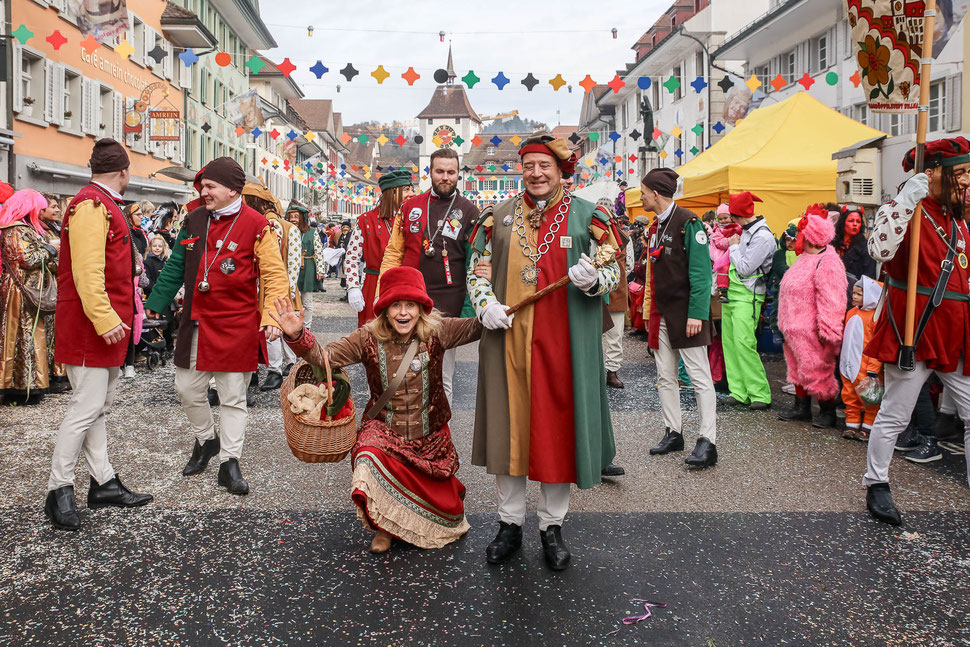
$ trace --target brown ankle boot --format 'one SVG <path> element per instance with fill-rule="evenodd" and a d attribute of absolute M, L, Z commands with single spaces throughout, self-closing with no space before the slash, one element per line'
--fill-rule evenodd
<path fill-rule="evenodd" d="M 606 383 L 608 387 L 612 388 L 623 389 L 625 384 L 619 379 L 616 371 L 607 371 L 606 376 Z"/>
<path fill-rule="evenodd" d="M 392 537 L 387 533 L 381 530 L 378 530 L 373 539 L 370 546 L 370 552 L 378 554 L 386 552 L 390 549 L 392 541 Z"/>

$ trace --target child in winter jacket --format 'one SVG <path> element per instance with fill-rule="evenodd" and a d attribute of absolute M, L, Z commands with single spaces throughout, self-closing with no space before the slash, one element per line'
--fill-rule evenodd
<path fill-rule="evenodd" d="M 843 263 L 830 244 L 834 236 L 834 225 L 829 221 L 827 211 L 819 205 L 812 205 L 799 223 L 803 252 L 785 274 L 780 284 L 778 325 L 784 337 L 784 354 L 788 369 L 788 381 L 796 386 L 795 403 L 791 410 L 778 415 L 780 420 L 811 420 L 811 396 L 819 400 L 819 414 L 813 421 L 814 426 L 821 428 L 836 427 L 835 400 L 840 386 L 835 377 L 836 360 L 841 349 L 845 309 L 846 277 Z"/>
<path fill-rule="evenodd" d="M 881 377 L 882 364 L 879 360 L 865 355 L 864 350 L 871 338 L 875 325 L 873 318 L 875 309 L 882 292 L 882 285 L 867 276 L 863 276 L 853 287 L 853 306 L 846 315 L 840 362 L 840 369 L 842 385 L 842 399 L 845 405 L 845 429 L 842 437 L 867 441 L 871 427 L 879 410 L 879 405 L 863 402 L 856 390 L 867 377 L 874 378 Z"/>
<path fill-rule="evenodd" d="M 718 206 L 718 224 L 712 228 L 709 238 L 709 249 L 718 297 L 721 302 L 727 302 L 727 294 L 729 283 L 730 258 L 728 253 L 730 245 L 728 240 L 734 235 L 740 236 L 743 230 L 739 225 L 731 221 L 727 203 Z M 727 214 L 726 222 L 722 221 L 722 214 Z"/>

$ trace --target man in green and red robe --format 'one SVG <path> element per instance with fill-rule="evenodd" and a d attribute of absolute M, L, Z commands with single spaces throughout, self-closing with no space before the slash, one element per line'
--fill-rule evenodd
<path fill-rule="evenodd" d="M 541 539 L 547 563 L 556 571 L 566 568 L 571 555 L 562 539 L 561 526 L 568 508 L 570 484 L 591 488 L 616 454 L 607 399 L 601 339 L 604 322 L 604 297 L 617 286 L 620 271 L 615 261 L 597 268 L 589 259 L 597 245 L 609 244 L 618 249 L 618 234 L 608 211 L 571 195 L 561 187 L 561 179 L 572 174 L 576 158 L 562 139 L 540 134 L 527 140 L 520 150 L 526 192 L 485 210 L 471 236 L 472 268 L 481 260 L 492 264 L 491 280 L 468 273 L 467 284 L 473 305 L 486 330 L 481 341 L 473 462 L 496 476 L 501 528 L 486 552 L 489 563 L 504 563 L 521 545 L 521 527 L 524 522 L 527 478 L 542 483 L 538 512 Z M 571 283 L 510 316 L 505 309 L 568 275 Z"/>

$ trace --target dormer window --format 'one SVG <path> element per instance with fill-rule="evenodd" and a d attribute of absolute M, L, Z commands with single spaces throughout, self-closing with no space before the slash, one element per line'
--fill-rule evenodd
<path fill-rule="evenodd" d="M 493 147 L 488 147 L 486 151 L 486 155 L 489 156 L 494 156 L 495 154 L 495 148 Z"/>

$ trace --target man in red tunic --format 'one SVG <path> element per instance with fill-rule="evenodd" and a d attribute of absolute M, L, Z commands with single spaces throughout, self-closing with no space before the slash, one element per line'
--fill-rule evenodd
<path fill-rule="evenodd" d="M 89 508 L 141 506 L 153 500 L 151 495 L 132 492 L 124 486 L 108 460 L 105 413 L 113 398 L 120 367 L 129 351 L 134 315 L 134 276 L 142 271 L 136 264 L 129 225 L 120 208 L 130 177 L 128 156 L 124 148 L 113 139 L 102 139 L 95 143 L 89 164 L 92 170 L 91 182 L 79 191 L 66 210 L 62 223 L 60 261 L 58 267 L 58 299 L 55 315 L 55 329 L 66 332 L 55 338 L 55 359 L 64 365 L 73 390 L 69 406 L 57 434 L 44 512 L 56 528 L 73 531 L 80 527 L 73 484 L 75 468 L 79 455 L 83 450 L 91 478 L 87 501 Z"/>
<path fill-rule="evenodd" d="M 344 272 L 346 276 L 349 303 L 358 312 L 358 327 L 374 318 L 374 303 L 380 269 L 386 247 L 390 238 L 394 219 L 404 202 L 413 196 L 412 177 L 410 170 L 399 168 L 382 175 L 378 181 L 382 199 L 378 207 L 361 215 L 352 234 L 344 263 Z"/>
<path fill-rule="evenodd" d="M 186 289 L 174 361 L 176 367 L 175 386 L 195 437 L 193 452 L 182 473 L 186 476 L 201 473 L 215 454 L 221 459 L 217 482 L 233 494 L 246 495 L 250 489 L 239 468 L 248 415 L 246 392 L 252 373 L 257 369 L 260 333 L 264 333 L 268 342 L 279 338 L 281 332 L 267 312 L 277 298 L 289 298 L 289 286 L 277 239 L 265 217 L 244 203 L 241 194 L 246 178 L 243 170 L 232 158 L 221 157 L 206 165 L 201 174 L 201 205 L 187 214 L 171 255 L 158 278 L 145 305 L 147 314 L 163 310 L 184 283 Z M 220 432 L 217 436 L 207 394 L 210 378 L 214 378 L 220 402 Z"/>
<path fill-rule="evenodd" d="M 406 201 L 395 219 L 394 226 L 380 270 L 382 274 L 392 267 L 403 265 L 419 269 L 424 277 L 428 292 L 438 310 L 448 317 L 460 317 L 466 298 L 466 273 L 468 262 L 468 238 L 479 217 L 479 211 L 471 201 L 462 196 L 458 188 L 459 174 L 458 154 L 453 148 L 441 148 L 432 153 L 430 161 L 431 189 Z M 456 349 L 449 349 L 444 356 L 442 373 L 445 391 L 451 403 Z"/>
<path fill-rule="evenodd" d="M 970 272 L 967 247 L 970 236 L 965 220 L 964 199 L 970 180 L 970 142 L 962 136 L 926 144 L 925 171 L 909 178 L 895 199 L 879 209 L 868 245 L 870 255 L 885 266 L 887 297 L 884 313 L 877 312 L 877 325 L 865 354 L 883 362 L 885 369 L 885 391 L 880 410 L 874 422 L 868 446 L 867 470 L 863 482 L 867 487 L 867 508 L 877 520 L 894 525 L 901 524 L 901 516 L 893 501 L 888 484 L 888 471 L 896 439 L 908 424 L 922 386 L 934 371 L 954 397 L 960 418 L 970 419 L 970 365 L 966 361 L 970 352 Z M 915 370 L 903 370 L 898 366 L 904 321 L 910 242 L 909 224 L 919 204 L 921 210 L 916 307 Z M 915 150 L 911 150 L 903 160 L 903 169 L 908 172 L 914 170 Z M 968 464 L 970 468 L 970 432 L 968 428 L 965 439 Z"/>

